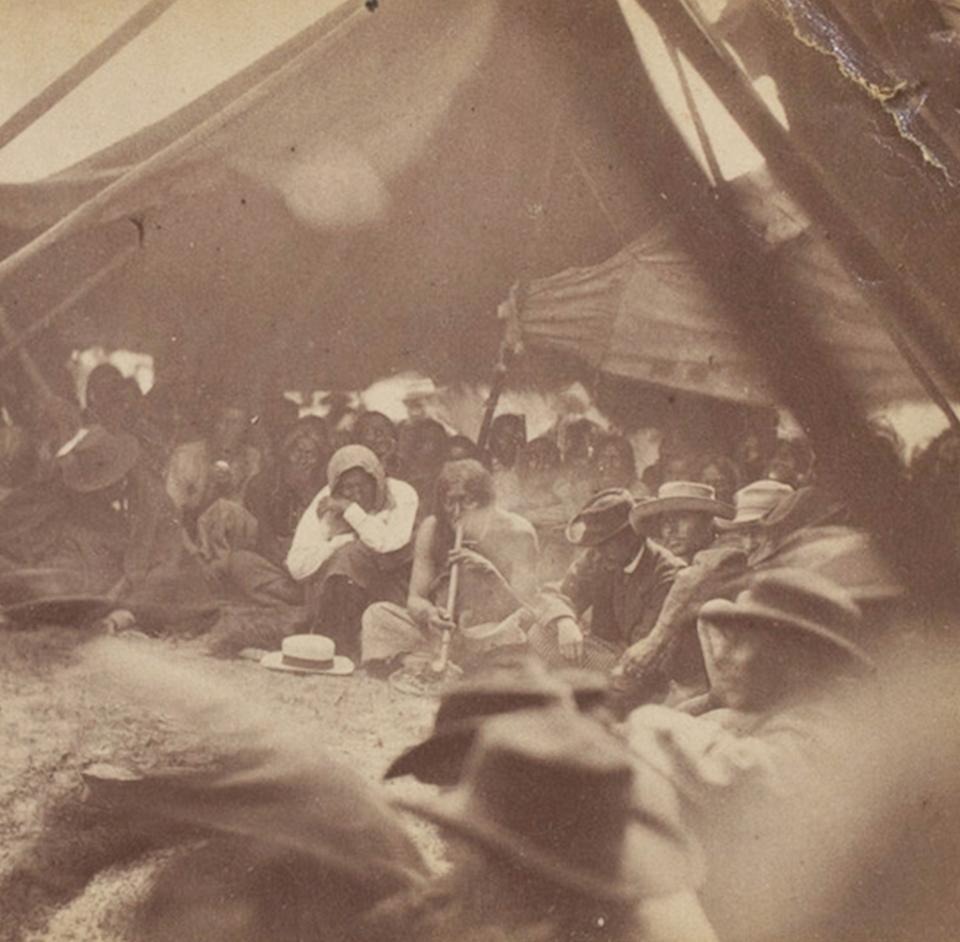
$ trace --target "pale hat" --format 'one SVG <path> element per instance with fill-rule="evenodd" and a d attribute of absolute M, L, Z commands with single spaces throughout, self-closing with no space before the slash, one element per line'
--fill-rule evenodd
<path fill-rule="evenodd" d="M 273 670 L 304 674 L 323 674 L 348 675 L 354 672 L 355 666 L 348 657 L 335 655 L 335 642 L 326 636 L 313 634 L 298 634 L 283 639 L 281 650 L 266 654 L 260 661 L 261 666 Z"/>
<path fill-rule="evenodd" d="M 672 481 L 661 485 L 655 498 L 642 501 L 633 508 L 630 515 L 631 525 L 637 530 L 641 529 L 641 521 L 669 513 L 680 513 L 685 512 L 704 513 L 716 518 L 731 519 L 734 515 L 734 508 L 716 499 L 715 489 L 711 486 L 700 482 Z"/>
<path fill-rule="evenodd" d="M 735 497 L 736 512 L 733 520 L 726 520 L 719 517 L 715 520 L 716 527 L 723 530 L 731 530 L 757 523 L 796 491 L 789 485 L 772 480 L 759 480 L 747 485 L 736 492 Z"/>

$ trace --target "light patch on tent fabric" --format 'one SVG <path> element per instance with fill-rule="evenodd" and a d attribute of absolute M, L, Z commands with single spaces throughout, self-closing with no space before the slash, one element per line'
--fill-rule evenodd
<path fill-rule="evenodd" d="M 278 191 L 293 213 L 312 226 L 328 228 L 354 227 L 378 221 L 390 208 L 388 195 L 395 180 L 440 142 L 443 125 L 464 83 L 474 77 L 492 37 L 499 7 L 493 0 L 447 3 L 440 15 L 426 16 L 415 5 L 393 12 L 393 20 L 380 10 L 365 30 L 302 65 L 267 103 L 253 110 L 219 139 L 216 146 L 228 165 Z M 394 31 L 402 28 L 413 44 L 398 45 Z"/>
<path fill-rule="evenodd" d="M 294 160 L 261 162 L 240 168 L 260 180 L 281 196 L 289 210 L 301 221 L 314 228 L 339 229 L 366 225 L 382 219 L 389 209 L 390 198 L 386 187 L 376 171 L 362 154 L 350 147 L 325 147 L 322 151 L 303 155 Z"/>

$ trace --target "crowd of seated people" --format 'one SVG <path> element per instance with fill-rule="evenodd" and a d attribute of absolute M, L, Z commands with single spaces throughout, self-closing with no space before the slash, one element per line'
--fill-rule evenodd
<path fill-rule="evenodd" d="M 640 693 L 703 681 L 691 631 L 696 603 L 737 590 L 766 531 L 763 522 L 781 502 L 800 507 L 777 523 L 778 540 L 819 522 L 804 511 L 819 505 L 813 455 L 803 440 L 779 438 L 771 424 L 746 429 L 727 451 L 699 449 L 677 428 L 661 436 L 658 458 L 640 473 L 630 438 L 577 414 L 560 418 L 543 434 L 528 440 L 525 416 L 506 412 L 493 418 L 485 447 L 423 414 L 396 424 L 382 412 L 339 410 L 335 427 L 279 395 L 255 408 L 243 395 L 223 389 L 192 408 L 183 389 L 161 379 L 146 397 L 112 365 L 93 369 L 71 438 L 64 433 L 46 462 L 26 430 L 6 426 L 4 442 L 3 568 L 44 568 L 67 572 L 60 590 L 113 593 L 119 604 L 145 592 L 117 576 L 117 557 L 138 558 L 134 583 L 182 578 L 222 611 L 216 647 L 223 652 L 270 647 L 295 630 L 328 635 L 354 660 L 394 662 L 410 643 L 398 618 L 401 609 L 419 626 L 481 624 L 523 612 L 526 636 L 564 661 L 600 663 Z M 98 502 L 112 513 L 90 512 L 73 562 L 54 557 L 67 544 L 42 521 L 71 522 L 55 508 L 64 502 L 64 468 L 100 447 L 117 466 Z M 949 434 L 931 445 L 916 462 L 919 485 L 935 495 L 951 487 Z M 378 638 L 388 611 L 399 637 L 389 658 L 363 651 L 361 624 L 368 608 Z M 472 577 L 481 568 L 516 602 L 468 599 Z M 441 611 L 440 598 L 454 562 L 461 571 L 459 613 Z M 231 616 L 242 610 L 246 619 L 271 628 L 231 631 Z M 446 508 L 451 488 L 471 491 L 470 501 Z M 513 546 L 509 532 L 530 534 L 522 551 Z M 444 532 L 445 555 L 433 545 L 436 528 Z M 87 496 L 70 507 L 74 517 L 95 498 Z M 453 533 L 462 524 L 464 544 L 454 552 Z M 129 468 L 116 456 L 137 454 Z M 419 640 L 428 647 L 437 641 L 429 632 Z M 160 552 L 163 565 L 148 562 Z"/>
<path fill-rule="evenodd" d="M 279 403 L 257 410 L 236 396 L 214 396 L 205 416 L 191 416 L 174 388 L 162 384 L 145 397 L 111 367 L 95 370 L 76 428 L 44 453 L 28 431 L 6 426 L 0 439 L 0 600 L 89 595 L 159 631 L 204 617 L 217 653 L 300 651 L 286 667 L 300 673 L 349 673 L 356 665 L 385 680 L 443 652 L 466 675 L 441 701 L 434 732 L 391 770 L 449 786 L 446 796 L 405 803 L 462 847 L 450 872 L 352 912 L 348 938 L 452 939 L 487 927 L 500 933 L 476 938 L 809 938 L 810 900 L 827 898 L 831 862 L 855 849 L 857 835 L 822 811 L 859 769 L 852 746 L 877 708 L 877 653 L 904 590 L 839 498 L 817 482 L 814 456 L 805 442 L 751 429 L 727 450 L 699 450 L 670 429 L 654 463 L 640 470 L 629 438 L 575 415 L 529 441 L 523 415 L 497 415 L 486 447 L 424 415 L 396 424 L 379 411 L 347 415 L 337 426 Z M 904 483 L 951 519 L 960 521 L 960 438 L 945 432 L 917 455 L 909 471 L 893 430 L 877 426 Z M 320 646 L 283 646 L 302 634 L 324 643 Z M 748 875 L 759 866 L 770 876 L 761 886 Z M 254 631 L 238 613 L 260 612 Z"/>

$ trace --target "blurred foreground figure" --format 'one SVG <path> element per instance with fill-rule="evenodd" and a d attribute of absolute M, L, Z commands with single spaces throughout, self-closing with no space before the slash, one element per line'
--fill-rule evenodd
<path fill-rule="evenodd" d="M 388 900 L 372 913 L 359 937 L 365 940 L 525 940 L 545 942 L 584 940 L 673 940 L 704 942 L 715 939 L 696 898 L 697 862 L 674 822 L 636 813 L 634 802 L 634 776 L 628 754 L 600 725 L 560 706 L 496 716 L 484 722 L 469 758 L 463 783 L 433 801 L 407 802 L 404 806 L 436 823 L 460 842 L 451 871 L 428 886 Z"/>
<path fill-rule="evenodd" d="M 841 892 L 840 866 L 858 844 L 862 826 L 848 806 L 848 785 L 861 775 L 871 752 L 863 747 L 867 718 L 877 715 L 872 662 L 859 643 L 860 611 L 847 593 L 831 581 L 809 572 L 784 569 L 763 574 L 733 601 L 715 599 L 701 608 L 698 629 L 711 690 L 675 711 L 661 706 L 643 706 L 629 716 L 629 738 L 642 763 L 658 769 L 677 785 L 695 832 L 703 841 L 709 858 L 705 905 L 722 939 L 812 938 L 811 929 L 828 920 L 830 894 Z"/>
<path fill-rule="evenodd" d="M 387 803 L 381 791 L 311 741 L 311 727 L 279 720 L 239 687 L 214 680 L 206 671 L 164 654 L 117 639 L 104 639 L 89 646 L 83 656 L 102 682 L 124 694 L 139 708 L 176 717 L 180 724 L 204 735 L 205 750 L 191 753 L 192 767 L 154 770 L 141 774 L 105 766 L 90 766 L 85 775 L 88 793 L 78 825 L 83 833 L 41 832 L 30 855 L 61 879 L 63 873 L 80 872 L 75 892 L 96 873 L 162 847 L 170 850 L 145 895 L 136 904 L 129 937 L 140 942 L 344 942 L 355 939 L 354 923 L 379 900 L 422 884 L 427 870 L 400 817 Z M 35 863 L 34 885 L 51 878 Z"/>
<path fill-rule="evenodd" d="M 422 859 L 399 821 L 368 784 L 328 756 L 309 755 L 292 764 L 288 755 L 252 754 L 224 771 L 149 777 L 145 781 L 122 784 L 107 805 L 122 824 L 130 815 L 156 827 L 187 826 L 194 840 L 165 864 L 135 915 L 135 937 L 150 942 L 215 942 L 283 942 L 352 940 L 355 922 L 381 899 L 420 884 L 425 872 Z"/>
<path fill-rule="evenodd" d="M 443 786 L 454 786 L 462 780 L 466 760 L 482 727 L 492 716 L 533 709 L 562 706 L 573 707 L 598 719 L 604 716 L 609 685 L 602 674 L 573 668 L 549 674 L 539 660 L 531 657 L 521 657 L 512 662 L 501 662 L 464 679 L 450 687 L 443 695 L 434 720 L 434 728 L 426 739 L 409 748 L 392 762 L 384 776 L 385 780 L 410 774 L 421 782 Z"/>

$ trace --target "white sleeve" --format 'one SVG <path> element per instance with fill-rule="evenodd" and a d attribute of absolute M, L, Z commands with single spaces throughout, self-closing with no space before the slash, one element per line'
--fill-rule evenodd
<path fill-rule="evenodd" d="M 316 511 L 320 500 L 329 495 L 329 488 L 324 488 L 310 503 L 299 521 L 286 561 L 288 571 L 295 580 L 302 581 L 316 573 L 336 549 L 355 538 L 353 534 L 342 534 L 331 538 L 328 529 L 319 518 Z"/>
<path fill-rule="evenodd" d="M 362 542 L 374 552 L 384 554 L 399 550 L 408 544 L 411 540 L 418 507 L 418 496 L 414 488 L 405 482 L 388 478 L 387 483 L 393 502 L 393 506 L 376 514 L 368 514 L 357 504 L 350 504 L 343 513 L 343 518 L 354 530 Z"/>

